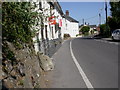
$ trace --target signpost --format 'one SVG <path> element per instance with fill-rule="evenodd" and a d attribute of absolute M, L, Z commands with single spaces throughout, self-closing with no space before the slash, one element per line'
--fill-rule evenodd
<path fill-rule="evenodd" d="M 59 27 L 62 27 L 62 19 L 60 19 L 59 22 Z"/>
<path fill-rule="evenodd" d="M 51 16 L 50 18 L 49 16 L 49 20 L 50 24 L 49 22 L 50 25 L 55 25 L 56 23 L 55 16 Z"/>

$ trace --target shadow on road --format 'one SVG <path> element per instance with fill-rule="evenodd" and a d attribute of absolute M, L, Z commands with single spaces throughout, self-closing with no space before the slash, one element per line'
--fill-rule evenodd
<path fill-rule="evenodd" d="M 77 39 L 79 39 L 83 40 L 81 39 L 86 40 L 94 40 L 95 39 L 102 40 L 110 42 L 116 42 L 120 43 L 120 40 L 112 40 L 111 38 L 107 38 L 95 37 L 85 36 L 87 37 L 81 37 Z"/>
<path fill-rule="evenodd" d="M 114 42 L 119 42 L 120 44 L 120 40 L 107 40 L 105 41 Z"/>
<path fill-rule="evenodd" d="M 91 39 L 89 40 L 96 39 L 103 39 L 99 37 L 81 37 L 78 39 Z"/>

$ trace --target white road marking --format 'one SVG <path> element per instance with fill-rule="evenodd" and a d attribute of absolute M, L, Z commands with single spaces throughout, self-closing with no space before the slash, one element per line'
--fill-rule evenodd
<path fill-rule="evenodd" d="M 74 55 L 72 49 L 72 41 L 70 41 L 70 49 L 71 55 L 73 59 L 73 60 L 77 67 L 79 71 L 79 72 L 83 79 L 88 89 L 93 90 L 94 90 L 94 89 L 91 83 L 84 72 L 77 60 Z"/>

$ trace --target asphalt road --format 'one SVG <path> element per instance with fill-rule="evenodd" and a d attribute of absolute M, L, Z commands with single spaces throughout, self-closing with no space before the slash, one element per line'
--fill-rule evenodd
<path fill-rule="evenodd" d="M 86 78 L 90 81 L 89 82 L 93 87 L 94 88 L 118 88 L 118 42 L 109 43 L 109 41 L 97 40 L 96 40 L 89 38 L 78 38 L 70 40 L 64 42 L 61 48 L 56 52 L 52 58 L 54 59 L 55 65 L 55 70 L 54 70 L 50 72 L 49 73 L 47 77 L 50 82 L 49 88 L 88 88 L 87 84 L 85 83 L 88 82 L 86 79 Z M 79 69 L 73 60 L 75 58 L 86 76 L 82 75 L 81 74 L 79 71 Z M 72 50 L 73 55 L 71 55 L 71 48 Z M 71 42 L 71 47 L 70 45 Z M 73 57 L 74 54 L 74 58 Z M 86 80 L 86 82 L 84 81 Z"/>

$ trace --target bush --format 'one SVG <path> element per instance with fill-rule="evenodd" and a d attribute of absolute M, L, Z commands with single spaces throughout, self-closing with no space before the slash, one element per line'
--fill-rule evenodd
<path fill-rule="evenodd" d="M 83 26 L 81 30 L 82 33 L 86 35 L 87 35 L 90 29 L 90 27 L 88 26 Z"/>
<path fill-rule="evenodd" d="M 77 37 L 81 34 L 76 34 L 76 38 Z"/>
<path fill-rule="evenodd" d="M 32 42 L 32 38 L 33 32 L 31 29 L 32 27 L 35 23 L 35 18 L 37 14 L 38 13 L 34 12 L 31 10 L 32 6 L 30 2 L 3 2 L 2 5 L 2 32 L 3 40 L 6 40 L 13 43 L 17 46 L 21 46 L 19 44 L 27 43 Z"/>
<path fill-rule="evenodd" d="M 90 33 L 86 32 L 85 31 L 84 36 L 88 36 L 89 34 Z"/>
<path fill-rule="evenodd" d="M 68 34 L 64 34 L 64 39 L 66 39 L 70 37 L 70 35 Z"/>
<path fill-rule="evenodd" d="M 110 29 L 108 25 L 106 29 L 106 24 L 102 24 L 102 25 L 100 25 L 100 34 L 102 37 L 109 37 L 111 33 L 110 33 Z M 107 29 L 107 30 L 106 30 Z"/>

